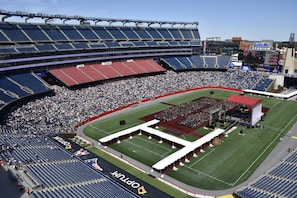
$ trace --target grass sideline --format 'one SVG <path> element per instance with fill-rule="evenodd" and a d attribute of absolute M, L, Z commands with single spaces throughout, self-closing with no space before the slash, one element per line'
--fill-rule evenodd
<path fill-rule="evenodd" d="M 224 190 L 235 186 L 248 179 L 272 150 L 279 142 L 280 138 L 284 136 L 297 120 L 297 103 L 290 101 L 284 101 L 272 98 L 259 97 L 263 99 L 263 106 L 270 109 L 261 124 L 265 127 L 262 129 L 248 129 L 240 126 L 227 137 L 222 139 L 222 144 L 205 149 L 205 153 L 199 153 L 198 157 L 189 159 L 191 161 L 183 166 L 178 166 L 178 171 L 170 171 L 168 175 L 187 184 L 200 188 L 210 190 Z M 103 120 L 97 122 L 85 128 L 84 133 L 88 136 L 96 140 L 105 136 L 136 125 L 143 122 L 137 118 L 139 118 L 169 107 L 168 105 L 157 103 L 150 106 L 135 110 L 127 113 Z M 145 164 L 150 166 L 159 160 L 158 156 L 164 157 L 168 155 L 173 151 L 164 153 L 164 148 L 158 149 L 157 143 L 144 137 L 135 136 L 134 138 L 125 140 L 111 147 Z M 211 95 L 209 90 L 203 90 L 192 93 L 185 94 L 166 101 L 165 103 L 178 104 L 204 96 L 224 99 L 231 95 L 238 93 L 228 91 L 216 90 Z M 120 127 L 119 122 L 122 119 L 126 121 L 126 125 Z M 239 135 L 239 130 L 244 130 L 245 135 Z M 154 150 L 150 149 L 155 145 Z M 184 135 L 182 138 L 188 139 Z M 146 156 L 145 159 L 140 156 Z M 254 95 L 252 97 L 258 97 Z"/>

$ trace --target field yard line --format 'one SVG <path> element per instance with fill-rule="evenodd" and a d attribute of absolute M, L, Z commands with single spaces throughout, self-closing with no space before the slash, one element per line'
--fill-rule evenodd
<path fill-rule="evenodd" d="M 246 173 L 258 160 L 266 151 L 275 141 L 278 137 L 279 139 L 280 134 L 285 130 L 292 121 L 294 121 L 297 116 L 297 113 L 287 124 L 282 130 L 274 139 L 266 148 L 256 159 L 243 173 L 232 185 L 233 187 Z"/>
<path fill-rule="evenodd" d="M 146 140 L 142 138 L 136 136 L 133 138 L 135 138 L 148 142 L 148 143 L 156 145 L 167 150 L 167 151 L 171 151 L 171 150 L 165 147 L 160 144 L 157 144 L 151 141 Z"/>
<path fill-rule="evenodd" d="M 278 105 L 281 101 L 279 101 L 270 108 L 273 108 Z"/>
<path fill-rule="evenodd" d="M 122 116 L 123 114 L 127 115 L 132 114 L 136 113 L 134 112 L 145 111 L 143 110 L 147 107 L 143 107 L 135 110 L 133 110 L 126 112 L 119 114 L 121 115 L 116 115 L 112 117 L 100 120 L 100 124 L 101 123 L 109 122 L 113 120 L 117 120 L 119 116 Z M 152 106 L 156 105 L 154 104 L 150 105 Z M 156 104 L 158 104 L 157 102 Z M 132 106 L 131 108 L 133 108 Z M 98 121 L 99 123 L 99 120 Z"/>
<path fill-rule="evenodd" d="M 92 125 L 90 125 L 90 127 L 95 129 L 106 134 L 110 135 L 111 134 L 103 130 Z"/>
<path fill-rule="evenodd" d="M 181 139 L 185 139 L 186 140 L 185 136 L 183 135 L 180 136 Z"/>
<path fill-rule="evenodd" d="M 143 147 L 136 144 L 127 140 L 124 142 L 126 142 L 135 146 L 142 149 L 143 151 Z M 153 151 L 149 150 L 145 150 L 151 152 L 152 153 L 160 156 L 161 158 L 162 156 L 162 155 Z"/>
<path fill-rule="evenodd" d="M 281 129 L 273 127 L 272 127 L 265 125 L 265 128 L 276 131 L 280 131 Z"/>
<path fill-rule="evenodd" d="M 197 173 L 202 174 L 213 179 L 225 184 L 230 186 L 234 185 L 232 183 L 228 183 L 222 180 L 217 178 L 210 175 L 197 170 L 190 167 L 189 166 L 185 166 L 185 167 L 190 169 L 195 172 L 199 172 Z"/>
<path fill-rule="evenodd" d="M 169 151 L 168 151 L 161 155 L 163 157 L 167 156 L 171 151 L 170 149 Z"/>
<path fill-rule="evenodd" d="M 214 151 L 216 149 L 213 149 L 203 157 L 196 161 L 196 162 L 189 166 L 190 167 L 194 166 L 194 165 L 202 160 Z"/>
<path fill-rule="evenodd" d="M 88 125 L 91 127 L 100 131 L 109 135 L 116 132 L 116 130 L 115 130 L 108 132 L 105 131 L 99 128 L 92 125 Z M 132 127 L 136 125 L 127 125 L 125 126 L 129 126 L 130 129 Z M 124 128 L 123 130 L 125 130 Z M 119 132 L 118 130 L 117 132 Z M 131 127 L 130 128 L 130 126 L 131 126 Z"/>

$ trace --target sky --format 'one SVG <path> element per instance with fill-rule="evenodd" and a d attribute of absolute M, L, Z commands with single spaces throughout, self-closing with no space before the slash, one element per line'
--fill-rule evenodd
<path fill-rule="evenodd" d="M 17 0 L 0 0 L 0 9 L 8 11 L 22 11 L 32 13 L 60 14 L 73 16 L 78 15 L 86 17 L 111 18 L 122 19 L 149 20 L 187 22 L 199 22 L 198 28 L 202 40 L 212 37 L 219 37 L 221 40 L 230 39 L 235 36 L 240 37 L 245 40 L 256 41 L 266 40 L 283 41 L 288 41 L 291 32 L 297 34 L 297 0 L 284 0 L 280 1 L 266 0 L 251 0 L 247 1 L 243 0 L 112 0 Z"/>

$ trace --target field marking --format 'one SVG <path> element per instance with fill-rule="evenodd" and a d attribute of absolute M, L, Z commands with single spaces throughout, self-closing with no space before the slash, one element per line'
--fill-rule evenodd
<path fill-rule="evenodd" d="M 119 115 L 115 115 L 110 117 L 108 117 L 105 119 L 95 121 L 94 124 L 95 125 L 100 122 L 101 123 L 109 122 L 115 120 L 116 120 L 120 117 L 124 115 L 126 116 L 127 115 L 134 114 L 135 112 L 146 111 L 144 110 L 148 107 L 142 107 L 142 108 L 131 110 L 133 111 L 129 111 L 125 113 L 125 112 L 120 113 Z M 150 106 L 149 107 L 153 106 L 153 107 L 158 105 L 161 103 L 155 103 L 157 104 L 153 104 Z M 126 109 L 132 108 L 134 107 L 130 107 Z M 120 112 L 116 112 L 114 113 L 118 113 Z"/>
<path fill-rule="evenodd" d="M 95 129 L 106 134 L 110 135 L 111 134 L 103 130 L 92 125 L 90 125 L 90 127 Z"/>
<path fill-rule="evenodd" d="M 184 134 L 178 137 L 181 137 L 179 138 L 186 140 L 186 139 L 184 135 Z"/>
<path fill-rule="evenodd" d="M 242 174 L 232 185 L 233 186 L 246 174 L 249 170 L 259 159 L 270 147 L 276 140 L 277 139 L 279 138 L 280 134 L 282 134 L 283 131 L 288 127 L 290 123 L 296 119 L 297 115 L 297 113 L 287 124 L 281 131 L 266 148 L 255 160 Z"/>
<path fill-rule="evenodd" d="M 191 170 L 200 174 L 202 174 L 214 180 L 218 181 L 227 185 L 231 186 L 234 184 L 230 183 L 229 183 L 217 178 L 205 173 L 192 168 L 188 166 L 185 166 L 186 168 L 191 169 Z"/>
<path fill-rule="evenodd" d="M 277 132 L 282 130 L 282 129 L 274 127 L 272 127 L 265 125 L 265 127 L 263 127 Z"/>
<path fill-rule="evenodd" d="M 130 141 L 128 141 L 129 139 L 123 141 L 126 142 L 135 146 L 136 147 L 141 148 L 142 151 L 143 149 L 143 147 L 134 143 Z M 145 150 L 151 152 L 152 153 L 161 157 L 162 157 L 162 155 L 153 151 L 149 150 Z"/>
<path fill-rule="evenodd" d="M 163 157 L 169 156 L 167 155 L 173 151 L 171 150 L 168 151 L 161 155 Z"/>
<path fill-rule="evenodd" d="M 153 144 L 158 146 L 162 148 L 167 150 L 168 151 L 172 151 L 172 150 L 159 144 L 157 144 L 151 141 L 149 141 L 145 139 L 135 136 L 134 138 L 136 138 L 144 141 L 150 143 L 148 144 Z"/>
<path fill-rule="evenodd" d="M 198 158 L 200 159 L 196 161 L 196 162 L 189 166 L 191 169 L 192 167 L 192 166 L 196 165 L 196 163 L 200 162 L 202 160 L 214 151 L 216 149 L 212 149 L 211 151 L 206 154 L 206 155 L 201 158 Z"/>
<path fill-rule="evenodd" d="M 113 130 L 109 132 L 106 131 L 94 126 L 92 123 L 91 125 L 88 125 L 92 128 L 97 129 L 97 130 L 109 135 L 115 133 L 122 131 L 120 130 L 121 131 Z M 130 128 L 136 125 L 127 125 L 129 129 Z M 123 130 L 125 130 L 124 128 Z"/>
<path fill-rule="evenodd" d="M 279 100 L 278 102 L 271 107 L 271 109 L 278 105 L 280 102 Z"/>

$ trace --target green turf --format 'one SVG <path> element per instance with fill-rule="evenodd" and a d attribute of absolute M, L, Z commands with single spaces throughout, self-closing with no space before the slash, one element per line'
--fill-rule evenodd
<path fill-rule="evenodd" d="M 124 154 L 141 162 L 149 166 L 151 166 L 165 157 L 175 152 L 178 149 L 172 149 L 170 145 L 163 143 L 158 143 L 158 141 L 154 139 L 148 139 L 148 137 L 143 135 L 139 135 L 135 136 L 131 139 L 127 139 L 121 142 L 121 143 L 114 144 L 110 147 L 116 150 L 120 151 Z M 141 145 L 145 145 L 145 150 L 144 152 L 144 147 Z"/>
<path fill-rule="evenodd" d="M 148 107 L 137 110 L 130 113 L 126 113 L 101 121 L 97 123 L 94 123 L 86 128 L 84 131 L 86 135 L 96 140 L 97 140 L 108 135 L 130 127 L 135 126 L 141 123 L 143 123 L 144 122 L 138 119 L 145 116 L 162 110 L 168 108 L 168 105 L 157 103 L 159 104 L 152 105 Z M 126 124 L 125 125 L 121 125 L 119 124 L 120 120 L 125 120 Z"/>
<path fill-rule="evenodd" d="M 262 129 L 250 129 L 240 126 L 227 137 L 223 138 L 221 144 L 216 146 L 207 148 L 204 153 L 199 153 L 197 157 L 191 158 L 189 163 L 185 163 L 184 166 L 178 166 L 178 171 L 170 171 L 168 175 L 190 185 L 201 188 L 211 190 L 219 190 L 231 188 L 245 181 L 255 170 L 288 131 L 297 120 L 297 103 L 289 101 L 275 99 L 264 97 L 258 97 L 263 99 L 263 106 L 270 109 L 261 124 L 265 127 Z M 164 143 L 160 144 L 155 140 L 151 140 L 144 136 L 136 136 L 131 139 L 127 139 L 118 144 L 111 145 L 113 148 L 149 166 L 151 166 L 158 161 L 176 150 L 173 149 Z M 170 107 L 169 105 L 158 103 L 151 106 L 136 110 L 129 113 L 123 114 L 97 122 L 85 128 L 84 133 L 89 136 L 97 140 L 102 137 L 130 127 L 143 122 L 139 118 Z M 182 95 L 183 96 L 166 101 L 166 103 L 173 104 L 178 104 L 204 96 L 224 99 L 233 94 L 239 94 L 233 92 L 218 90 L 214 90 L 214 94 L 210 94 L 208 89 L 196 92 Z M 191 135 L 183 135 L 181 138 L 191 141 L 195 140 Z M 209 131 L 200 129 L 195 132 L 205 135 Z M 119 125 L 119 120 L 126 120 L 127 124 L 123 126 Z M 239 135 L 239 130 L 244 130 L 244 135 Z M 259 96 L 249 96 L 253 98 Z"/>

